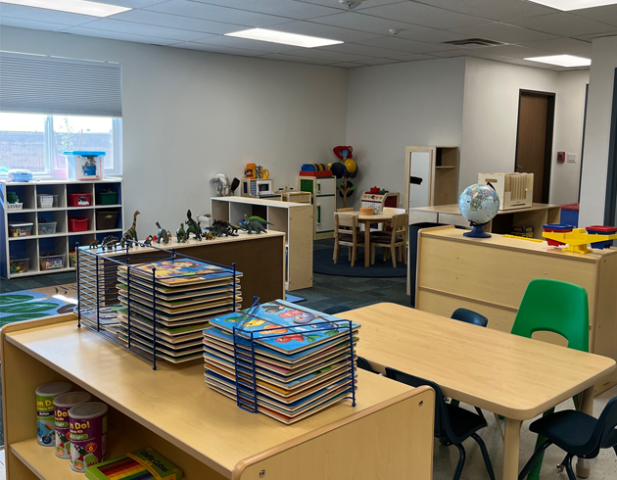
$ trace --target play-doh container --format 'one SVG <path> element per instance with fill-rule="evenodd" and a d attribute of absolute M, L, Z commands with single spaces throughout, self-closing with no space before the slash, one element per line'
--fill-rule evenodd
<path fill-rule="evenodd" d="M 76 405 L 91 401 L 91 395 L 86 392 L 68 392 L 55 398 L 54 402 L 55 408 L 55 429 L 56 433 L 55 437 L 56 457 L 70 459 L 70 445 L 69 434 L 70 432 L 68 411 Z"/>
<path fill-rule="evenodd" d="M 55 408 L 54 401 L 56 397 L 70 391 L 72 387 L 71 383 L 61 382 L 56 382 L 39 386 L 35 391 L 36 395 L 37 421 L 37 441 L 39 445 L 53 447 L 55 444 L 55 421 L 54 416 Z"/>
<path fill-rule="evenodd" d="M 88 402 L 74 406 L 69 410 L 70 446 L 71 469 L 77 472 L 84 472 L 87 467 L 101 462 L 106 459 L 107 447 L 107 413 L 108 409 L 107 405 L 101 402 Z"/>

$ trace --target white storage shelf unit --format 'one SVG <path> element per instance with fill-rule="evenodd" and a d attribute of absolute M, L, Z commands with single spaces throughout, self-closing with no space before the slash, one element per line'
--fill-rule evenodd
<path fill-rule="evenodd" d="M 313 206 L 305 203 L 284 202 L 245 197 L 219 197 L 211 199 L 211 211 L 213 220 L 224 220 L 236 225 L 240 220 L 244 220 L 245 214 L 249 216 L 256 215 L 270 222 L 273 225 L 267 225 L 267 229 L 285 233 L 286 251 L 285 267 L 286 291 L 292 291 L 312 287 L 313 271 Z M 260 255 L 257 250 L 254 255 Z"/>
<path fill-rule="evenodd" d="M 108 235 L 121 236 L 123 230 L 122 219 L 122 179 L 107 179 L 99 181 L 48 181 L 22 182 L 0 182 L 0 200 L 2 211 L 0 228 L 2 232 L 0 250 L 0 277 L 11 278 L 74 270 L 69 253 L 75 250 L 76 244 L 87 245 L 95 238 L 101 240 Z M 10 224 L 29 223 L 33 224 L 30 236 L 10 237 Z M 70 206 L 69 196 L 83 193 L 86 200 L 89 196 L 89 205 Z M 11 271 L 11 259 L 27 259 L 26 270 L 21 272 Z M 76 232 L 70 227 L 72 219 L 87 219 L 87 230 Z M 8 207 L 7 194 L 16 193 L 23 208 L 17 210 Z M 40 261 L 48 255 L 56 256 L 55 268 L 48 270 L 41 268 Z M 46 233 L 44 224 L 55 222 L 55 233 Z M 53 196 L 53 203 L 40 203 L 40 195 Z M 105 196 L 108 200 L 110 195 L 116 199 L 114 204 L 103 204 Z"/>

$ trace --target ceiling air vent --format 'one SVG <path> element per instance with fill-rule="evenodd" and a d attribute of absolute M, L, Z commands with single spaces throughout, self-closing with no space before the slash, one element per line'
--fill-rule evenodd
<path fill-rule="evenodd" d="M 492 40 L 481 38 L 470 38 L 468 39 L 457 40 L 455 41 L 443 42 L 443 44 L 457 46 L 470 49 L 478 48 L 491 47 L 503 45 L 507 45 L 504 43 Z"/>

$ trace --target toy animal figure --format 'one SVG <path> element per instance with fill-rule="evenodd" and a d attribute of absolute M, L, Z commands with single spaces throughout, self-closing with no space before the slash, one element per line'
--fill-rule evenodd
<path fill-rule="evenodd" d="M 153 237 L 152 235 L 149 235 L 144 242 L 145 245 L 149 245 L 150 246 L 152 245 Z"/>
<path fill-rule="evenodd" d="M 186 239 L 190 238 L 190 233 L 194 234 L 197 240 L 202 240 L 201 229 L 199 225 L 192 217 L 192 213 L 191 213 L 190 208 L 187 212 L 187 219 L 185 223 L 187 227 L 186 232 Z"/>
<path fill-rule="evenodd" d="M 249 217 L 246 213 L 245 215 L 245 220 L 240 222 L 240 226 L 239 227 L 245 230 L 250 234 L 254 232 L 258 234 L 266 231 L 265 225 L 274 225 L 269 222 L 258 216 L 253 216 Z"/>
<path fill-rule="evenodd" d="M 99 247 L 99 243 L 95 237 L 89 244 L 89 248 L 92 249 L 97 249 Z"/>
<path fill-rule="evenodd" d="M 120 242 L 120 241 L 116 236 L 110 235 L 104 238 L 99 247 L 109 250 L 118 246 Z"/>
<path fill-rule="evenodd" d="M 180 227 L 177 229 L 176 233 L 177 241 L 180 243 L 185 243 L 187 239 L 187 234 L 184 228 L 184 223 L 180 223 Z"/>
<path fill-rule="evenodd" d="M 210 228 L 208 229 L 212 235 L 217 236 L 237 236 L 238 227 L 230 224 L 226 221 L 222 220 L 215 220 Z"/>
<path fill-rule="evenodd" d="M 128 244 L 131 249 L 133 244 L 128 240 L 138 241 L 138 238 L 136 230 L 136 222 L 137 216 L 141 213 L 137 210 L 134 214 L 133 224 L 125 231 L 121 241 L 122 245 Z"/>
<path fill-rule="evenodd" d="M 204 231 L 203 236 L 206 240 L 213 240 L 215 237 L 210 233 L 206 231 Z"/>
<path fill-rule="evenodd" d="M 155 241 L 160 244 L 162 240 L 164 244 L 168 244 L 170 240 L 170 236 L 168 236 L 168 234 L 167 230 L 161 227 L 159 222 L 157 221 L 156 220 L 156 225 L 158 228 L 157 240 Z"/>

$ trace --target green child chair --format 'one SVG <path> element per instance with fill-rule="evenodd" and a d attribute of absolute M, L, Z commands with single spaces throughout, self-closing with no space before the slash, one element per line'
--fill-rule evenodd
<path fill-rule="evenodd" d="M 568 341 L 567 348 L 589 352 L 589 317 L 587 292 L 584 288 L 570 283 L 547 279 L 534 279 L 528 285 L 516 316 L 511 333 L 519 336 L 531 338 L 535 332 L 550 332 L 560 335 Z M 544 454 L 540 454 L 528 477 L 529 480 L 538 480 Z M 545 438 L 539 435 L 536 446 L 536 450 L 544 443 Z M 543 415 L 552 414 L 555 409 L 551 409 Z"/>

